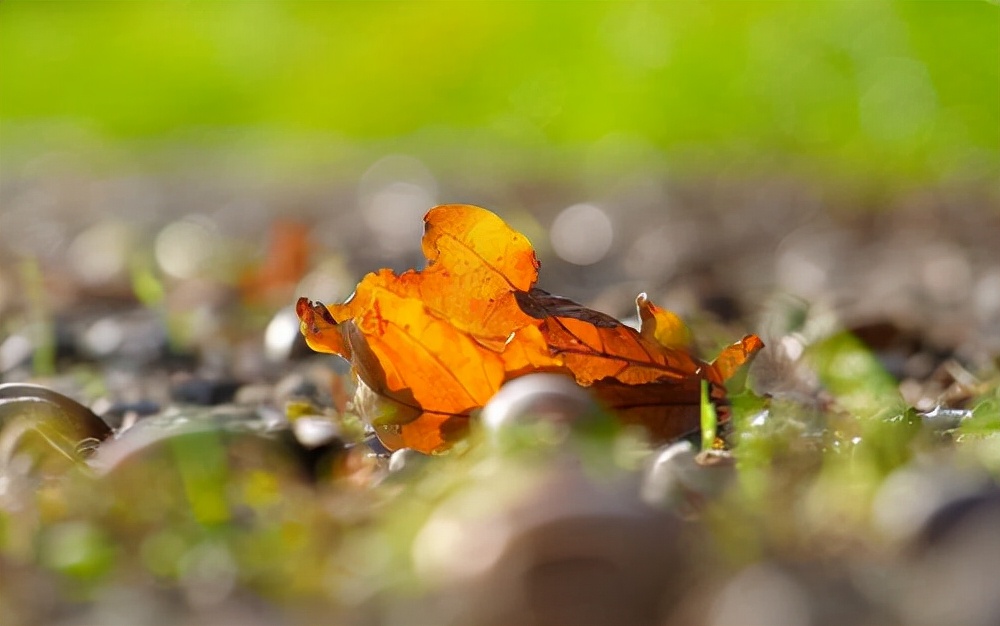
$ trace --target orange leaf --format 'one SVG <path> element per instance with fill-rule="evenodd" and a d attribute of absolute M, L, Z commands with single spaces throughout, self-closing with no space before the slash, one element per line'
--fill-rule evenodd
<path fill-rule="evenodd" d="M 644 426 L 654 441 L 666 441 L 697 432 L 700 426 L 700 377 L 689 377 L 681 380 L 660 381 L 635 385 L 624 384 L 613 379 L 603 379 L 592 386 L 595 395 L 625 423 Z M 710 383 L 710 397 L 717 402 L 725 400 L 724 388 L 714 383 Z"/>
<path fill-rule="evenodd" d="M 252 303 L 279 303 L 285 300 L 305 273 L 308 267 L 311 248 L 308 228 L 305 224 L 286 220 L 277 220 L 270 225 L 269 239 L 266 256 L 261 264 L 245 272 L 240 281 L 240 290 L 245 300 Z"/>
<path fill-rule="evenodd" d="M 586 308 L 566 298 L 551 295 L 539 289 L 516 294 L 518 301 L 524 311 L 541 322 L 540 327 L 552 353 L 562 357 L 565 365 L 581 385 L 588 385 L 605 378 L 612 378 L 622 383 L 635 385 L 664 380 L 679 381 L 702 375 L 707 365 L 684 350 L 665 347 L 647 339 L 634 329 L 609 316 Z"/>
<path fill-rule="evenodd" d="M 740 350 L 729 348 L 712 366 L 695 358 L 679 343 L 685 329 L 679 319 L 642 298 L 637 301 L 644 322 L 641 333 L 608 316 L 534 288 L 539 264 L 528 240 L 489 211 L 466 205 L 443 205 L 427 213 L 422 247 L 429 264 L 423 271 L 409 270 L 398 275 L 386 269 L 365 276 L 348 302 L 326 306 L 301 298 L 296 306 L 304 336 L 312 349 L 337 354 L 351 361 L 360 382 L 354 408 L 371 423 L 382 441 L 390 448 L 410 447 L 426 452 L 444 449 L 465 431 L 471 413 L 486 403 L 505 381 L 535 370 L 563 372 L 594 391 L 626 421 L 645 424 L 656 437 L 668 438 L 696 429 L 701 378 L 712 380 L 716 397 L 722 398 L 721 382 L 760 347 L 746 338 Z"/>
<path fill-rule="evenodd" d="M 657 306 L 650 301 L 645 293 L 640 293 L 635 300 L 641 324 L 640 333 L 646 340 L 654 341 L 667 348 L 674 349 L 687 349 L 690 345 L 690 332 L 682 320 L 672 312 Z"/>
<path fill-rule="evenodd" d="M 528 239 L 510 228 L 496 215 L 484 209 L 466 205 L 441 205 L 426 214 L 422 249 L 429 262 L 423 271 L 409 270 L 398 275 L 387 269 L 368 274 L 357 287 L 351 300 L 342 305 L 331 305 L 328 310 L 337 322 L 357 317 L 373 307 L 378 307 L 379 294 L 389 293 L 420 301 L 430 314 L 445 320 L 493 351 L 501 351 L 512 332 L 532 322 L 518 307 L 514 298 L 516 292 L 529 289 L 537 279 L 538 262 Z"/>
<path fill-rule="evenodd" d="M 532 316 L 543 320 L 541 326 L 551 350 L 563 357 L 566 368 L 570 370 L 579 384 L 591 387 L 599 399 L 625 423 L 643 425 L 655 440 L 667 440 L 698 431 L 700 421 L 700 380 L 707 377 L 711 384 L 711 397 L 717 401 L 724 400 L 723 382 L 737 367 L 735 354 L 724 353 L 726 363 L 733 363 L 732 370 L 716 371 L 715 367 L 696 358 L 687 350 L 676 347 L 678 337 L 687 337 L 687 329 L 675 314 L 655 306 L 642 293 L 636 300 L 644 327 L 638 332 L 609 316 L 593 311 L 567 299 L 536 289 L 517 295 L 522 308 Z M 748 346 L 744 361 L 763 345 L 757 337 L 750 335 L 759 343 L 757 347 Z M 663 332 L 652 333 L 654 327 Z"/>
<path fill-rule="evenodd" d="M 423 249 L 429 265 L 422 271 L 409 270 L 398 275 L 387 269 L 365 276 L 348 302 L 327 307 L 300 298 L 297 308 L 306 340 L 314 350 L 339 354 L 350 361 L 367 391 L 384 400 L 380 403 L 366 402 L 367 416 L 386 445 L 431 451 L 444 447 L 463 430 L 470 412 L 486 403 L 508 378 L 557 365 L 531 320 L 517 305 L 514 294 L 536 282 L 538 263 L 528 240 L 490 212 L 473 206 L 439 206 L 427 213 Z"/>
<path fill-rule="evenodd" d="M 713 362 L 711 367 L 721 381 L 727 380 L 733 376 L 737 370 L 750 360 L 756 353 L 764 347 L 762 340 L 755 335 L 747 335 L 741 341 L 726 347 Z"/>

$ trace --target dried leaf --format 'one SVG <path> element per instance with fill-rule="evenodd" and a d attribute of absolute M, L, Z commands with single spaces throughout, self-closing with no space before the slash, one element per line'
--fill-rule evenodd
<path fill-rule="evenodd" d="M 387 269 L 366 275 L 347 304 L 329 306 L 332 317 L 338 322 L 359 317 L 367 311 L 380 308 L 379 299 L 386 292 L 418 301 L 433 315 L 446 321 L 493 351 L 502 351 L 511 333 L 533 322 L 518 309 L 514 294 L 531 288 L 537 279 L 538 262 L 528 238 L 510 228 L 496 215 L 484 209 L 465 205 L 441 205 L 426 214 L 422 249 L 429 263 L 423 271 L 409 270 L 398 275 Z"/>
<path fill-rule="evenodd" d="M 700 424 L 700 377 L 691 377 L 680 380 L 662 381 L 636 385 L 625 384 L 610 378 L 596 382 L 592 387 L 599 400 L 616 414 L 623 423 L 644 426 L 654 441 L 666 441 L 699 431 Z M 715 402 L 725 399 L 724 388 L 713 383 L 710 387 L 710 395 Z"/>
<path fill-rule="evenodd" d="M 760 350 L 764 347 L 762 340 L 755 335 L 747 335 L 741 341 L 726 347 L 713 362 L 711 367 L 720 381 L 724 381 L 730 378 Z"/>
<path fill-rule="evenodd" d="M 516 297 L 523 310 L 540 321 L 540 327 L 552 354 L 561 356 L 566 367 L 572 372 L 578 383 L 586 386 L 605 378 L 611 378 L 628 385 L 638 385 L 665 379 L 676 381 L 699 376 L 707 365 L 696 359 L 687 351 L 664 347 L 648 340 L 634 329 L 609 316 L 586 308 L 566 298 L 555 296 L 536 288 L 528 292 L 519 292 Z"/>
<path fill-rule="evenodd" d="M 640 293 L 636 299 L 637 310 L 641 323 L 640 334 L 648 340 L 654 341 L 667 348 L 674 349 L 688 349 L 691 342 L 690 332 L 685 323 L 675 313 L 657 306 L 650 301 L 645 293 Z"/>
<path fill-rule="evenodd" d="M 487 210 L 466 205 L 443 205 L 427 213 L 422 247 L 429 264 L 421 271 L 409 270 L 398 275 L 386 269 L 365 276 L 348 302 L 327 306 L 301 298 L 296 306 L 306 340 L 314 350 L 337 354 L 351 361 L 360 383 L 354 407 L 371 422 L 388 448 L 409 447 L 428 452 L 444 449 L 465 432 L 470 414 L 487 402 L 505 381 L 533 371 L 565 372 L 583 386 L 592 386 L 599 397 L 627 421 L 645 425 L 656 438 L 668 438 L 697 429 L 700 380 L 711 380 L 716 398 L 722 398 L 721 382 L 762 346 L 755 336 L 728 350 L 712 365 L 695 358 L 685 347 L 686 329 L 676 316 L 653 305 L 642 295 L 637 302 L 643 321 L 643 332 L 636 331 L 611 317 L 535 288 L 538 263 L 529 241 Z"/>
<path fill-rule="evenodd" d="M 286 220 L 277 220 L 270 225 L 269 239 L 266 255 L 261 263 L 244 273 L 240 281 L 240 289 L 244 299 L 251 303 L 267 304 L 284 302 L 293 291 L 295 285 L 307 271 L 311 249 L 309 230 L 305 224 Z"/>

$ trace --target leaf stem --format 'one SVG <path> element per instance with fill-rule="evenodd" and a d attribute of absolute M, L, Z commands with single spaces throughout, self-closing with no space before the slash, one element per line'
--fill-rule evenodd
<path fill-rule="evenodd" d="M 717 415 L 715 407 L 709 399 L 708 386 L 708 381 L 702 378 L 701 383 L 700 408 L 701 440 L 701 449 L 705 451 L 713 449 L 717 431 Z"/>

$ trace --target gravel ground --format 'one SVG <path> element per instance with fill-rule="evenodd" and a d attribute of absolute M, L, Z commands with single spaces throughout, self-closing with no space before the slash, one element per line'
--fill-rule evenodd
<path fill-rule="evenodd" d="M 329 302 L 345 298 L 365 271 L 418 265 L 422 214 L 436 202 L 469 201 L 494 210 L 533 239 L 542 262 L 540 286 L 627 320 L 640 290 L 689 320 L 706 355 L 746 332 L 760 333 L 768 347 L 749 372 L 753 391 L 794 405 L 797 425 L 829 400 L 811 372 L 796 366 L 802 350 L 841 329 L 851 329 L 895 380 L 925 430 L 950 432 L 996 384 L 1000 339 L 1000 193 L 982 184 L 881 192 L 835 189 L 784 178 L 672 180 L 639 174 L 602 189 L 529 180 L 477 190 L 438 181 L 413 158 L 389 156 L 374 163 L 355 184 L 279 183 L 192 171 L 98 178 L 69 171 L 20 171 L 0 187 L 0 379 L 0 500 L 0 625 L 561 624 L 992 624 L 1000 617 L 991 575 L 999 507 L 992 460 L 971 464 L 951 447 L 934 444 L 887 468 L 857 513 L 844 503 L 847 482 L 823 505 L 820 478 L 819 448 L 802 435 L 773 456 L 773 465 L 798 476 L 773 505 L 795 507 L 784 522 L 732 497 L 733 459 L 725 453 L 706 456 L 684 443 L 651 451 L 627 437 L 594 457 L 585 444 L 565 443 L 526 452 L 487 442 L 439 459 L 403 451 L 389 456 L 345 409 L 353 387 L 345 364 L 306 350 L 291 307 L 298 294 Z M 573 415 L 591 400 L 549 379 L 497 400 L 495 408 L 514 422 L 541 397 Z M 38 384 L 65 395 L 47 397 L 21 383 Z"/>

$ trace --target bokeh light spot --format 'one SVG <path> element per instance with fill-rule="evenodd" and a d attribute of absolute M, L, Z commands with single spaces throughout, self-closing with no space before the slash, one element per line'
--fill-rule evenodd
<path fill-rule="evenodd" d="M 126 267 L 132 239 L 131 233 L 126 225 L 117 221 L 104 221 L 91 226 L 76 236 L 66 252 L 71 268 L 85 284 L 95 285 L 108 282 L 123 274 Z"/>
<path fill-rule="evenodd" d="M 203 269 L 211 257 L 216 244 L 216 237 L 212 223 L 202 216 L 191 215 L 169 224 L 160 231 L 155 242 L 155 257 L 162 270 L 173 277 L 182 279 L 194 277 Z"/>
<path fill-rule="evenodd" d="M 591 265 L 603 259 L 610 250 L 613 240 L 613 225 L 607 214 L 599 207 L 589 204 L 577 204 L 564 209 L 555 219 L 550 230 L 550 239 L 554 252 L 565 261 L 578 265 Z"/>
<path fill-rule="evenodd" d="M 407 252 L 419 249 L 422 232 L 422 216 L 436 203 L 437 183 L 433 175 L 424 163 L 418 159 L 404 155 L 388 155 L 378 160 L 364 173 L 359 184 L 358 199 L 364 221 L 374 235 L 376 243 L 384 252 L 393 253 Z"/>

